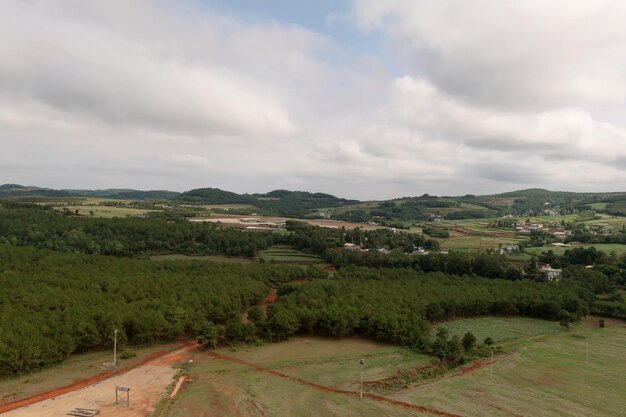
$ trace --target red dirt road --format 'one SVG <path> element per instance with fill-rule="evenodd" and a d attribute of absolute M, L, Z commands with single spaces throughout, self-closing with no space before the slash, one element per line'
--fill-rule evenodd
<path fill-rule="evenodd" d="M 338 389 L 317 384 L 296 377 L 292 377 L 281 372 L 260 366 L 234 357 L 223 355 L 213 351 L 206 351 L 207 354 L 217 359 L 228 361 L 242 365 L 251 368 L 256 371 L 266 373 L 274 376 L 292 381 L 296 383 L 310 387 L 320 391 L 340 394 L 355 397 L 359 397 L 359 392 L 347 390 Z M 421 412 L 444 417 L 462 417 L 459 415 L 449 413 L 420 406 L 413 404 L 391 399 L 380 395 L 369 393 L 363 393 L 363 397 L 395 405 L 407 409 Z"/>
<path fill-rule="evenodd" d="M 35 395 L 27 398 L 1 405 L 0 408 L 0 414 L 8 412 L 29 405 L 60 396 L 95 384 L 126 373 L 141 366 L 157 360 L 165 356 L 170 353 L 185 347 L 188 352 L 200 348 L 195 342 L 190 342 L 179 346 L 151 354 L 131 366 L 121 369 L 104 372 L 89 378 L 78 380 L 68 385 L 44 392 Z M 168 357 L 166 361 L 172 361 Z"/>

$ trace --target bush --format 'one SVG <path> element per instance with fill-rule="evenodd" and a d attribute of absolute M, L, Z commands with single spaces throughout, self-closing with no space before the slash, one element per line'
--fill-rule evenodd
<path fill-rule="evenodd" d="M 136 351 L 128 349 L 130 350 L 125 350 L 125 351 L 121 353 L 120 358 L 125 360 L 134 358 L 137 356 Z"/>

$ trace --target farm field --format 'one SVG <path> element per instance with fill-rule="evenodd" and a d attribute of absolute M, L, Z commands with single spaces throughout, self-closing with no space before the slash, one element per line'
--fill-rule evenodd
<path fill-rule="evenodd" d="M 442 249 L 451 250 L 449 249 L 460 250 L 484 250 L 498 248 L 499 244 L 506 245 L 513 245 L 519 243 L 521 239 L 495 237 L 488 237 L 468 235 L 462 235 L 460 236 L 452 234 L 450 238 L 438 239 Z"/>
<path fill-rule="evenodd" d="M 574 416 L 599 417 L 623 415 L 626 404 L 623 384 L 626 377 L 626 323 L 607 319 L 606 329 L 595 328 L 597 318 L 575 326 L 570 331 L 536 337 L 518 346 L 513 353 L 499 357 L 493 366 L 493 380 L 488 366 L 460 376 L 442 379 L 429 384 L 414 386 L 396 393 L 393 397 L 405 401 L 414 402 L 464 416 L 503 416 L 522 415 L 527 417 L 558 416 Z M 586 337 L 589 341 L 589 364 L 586 363 Z"/>
<path fill-rule="evenodd" d="M 587 248 L 592 247 L 596 248 L 596 250 L 607 253 L 615 252 L 618 256 L 622 254 L 626 253 L 626 245 L 620 244 L 590 244 L 588 245 L 583 245 L 575 246 L 578 247 Z M 533 247 L 525 248 L 524 251 L 531 254 L 535 255 L 552 250 L 555 254 L 559 255 L 563 255 L 566 250 L 571 250 L 575 247 L 559 247 L 546 246 L 542 247 Z"/>
<path fill-rule="evenodd" d="M 590 220 L 585 222 L 586 224 L 595 226 L 599 226 L 607 230 L 621 230 L 626 224 L 626 217 L 612 216 L 602 214 L 600 219 L 594 220 Z"/>
<path fill-rule="evenodd" d="M 335 220 L 315 219 L 296 219 L 284 217 L 258 216 L 246 216 L 226 214 L 212 214 L 210 218 L 204 218 L 200 217 L 190 218 L 190 221 L 201 222 L 222 223 L 229 226 L 237 227 L 254 226 L 254 222 L 284 222 L 290 220 L 295 220 L 309 224 L 322 227 L 335 228 L 339 229 L 343 227 L 347 229 L 353 229 L 359 227 L 365 230 L 370 230 L 386 228 L 382 226 L 376 226 L 363 223 L 353 223 Z"/>
<path fill-rule="evenodd" d="M 295 263 L 319 263 L 323 260 L 318 256 L 299 251 L 287 246 L 277 245 L 266 250 L 260 251 L 259 258 L 268 262 Z"/>
<path fill-rule="evenodd" d="M 0 405 L 22 399 L 39 393 L 70 384 L 79 379 L 88 378 L 101 373 L 101 364 L 112 361 L 112 351 L 100 351 L 95 352 L 73 355 L 61 364 L 40 371 L 9 378 L 0 379 Z M 127 360 L 120 360 L 118 355 L 119 365 L 116 369 L 124 369 L 142 360 L 146 356 L 159 351 L 167 350 L 176 346 L 175 344 L 164 344 L 138 348 L 131 348 L 138 354 L 135 358 Z M 120 354 L 126 349 L 120 349 Z"/>

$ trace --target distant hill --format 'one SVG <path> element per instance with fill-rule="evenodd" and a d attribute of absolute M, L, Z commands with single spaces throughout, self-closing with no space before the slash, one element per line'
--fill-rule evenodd
<path fill-rule="evenodd" d="M 92 197 L 118 199 L 149 200 L 168 200 L 174 198 L 181 193 L 176 192 L 161 190 L 144 191 L 131 189 L 115 189 L 93 190 L 67 189 L 54 189 L 31 186 L 24 186 L 16 184 L 5 184 L 0 186 L 0 198 L 33 197 L 55 197 L 59 198 L 68 197 Z"/>
<path fill-rule="evenodd" d="M 307 215 L 313 210 L 331 207 L 338 207 L 359 202 L 355 200 L 349 200 L 322 193 L 313 193 L 302 191 L 276 190 L 261 194 L 239 194 L 215 188 L 201 188 L 185 192 L 178 196 L 176 200 L 192 203 L 201 204 L 248 204 L 257 207 L 262 214 L 269 215 L 277 215 L 294 217 Z"/>
<path fill-rule="evenodd" d="M 400 227 L 400 222 L 415 221 L 426 221 L 443 218 L 449 220 L 477 218 L 490 218 L 508 214 L 523 216 L 551 213 L 569 214 L 589 210 L 615 215 L 626 216 L 626 192 L 605 193 L 554 191 L 538 188 L 532 188 L 490 195 L 440 196 L 423 195 L 362 203 L 357 200 L 346 199 L 329 194 L 279 189 L 264 193 L 242 194 L 211 187 L 194 189 L 181 193 L 163 190 L 106 189 L 100 190 L 72 189 L 55 189 L 15 184 L 0 185 L 0 198 L 22 199 L 32 201 L 51 199 L 90 197 L 131 200 L 156 201 L 169 201 L 173 203 L 207 205 L 238 204 L 249 205 L 249 208 L 230 209 L 229 213 L 245 214 L 260 213 L 258 214 L 292 217 L 316 217 L 322 211 L 333 219 L 360 222 L 372 221 Z"/>
<path fill-rule="evenodd" d="M 253 204 L 256 202 L 256 198 L 250 196 L 222 190 L 217 188 L 200 188 L 184 192 L 175 198 L 178 200 L 191 203 L 206 204 Z"/>

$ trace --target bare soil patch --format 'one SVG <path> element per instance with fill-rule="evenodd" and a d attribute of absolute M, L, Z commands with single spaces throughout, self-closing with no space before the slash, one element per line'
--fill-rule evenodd
<path fill-rule="evenodd" d="M 190 343 L 172 352 L 172 350 L 157 352 L 147 357 L 130 368 L 107 372 L 52 390 L 18 401 L 2 405 L 0 411 L 8 417 L 54 417 L 65 414 L 76 407 L 101 410 L 99 416 L 143 417 L 153 410 L 154 406 L 166 388 L 172 381 L 177 371 L 171 367 L 177 361 L 199 347 L 195 344 Z M 115 386 L 122 386 L 131 388 L 130 395 L 130 407 L 115 404 Z"/>

